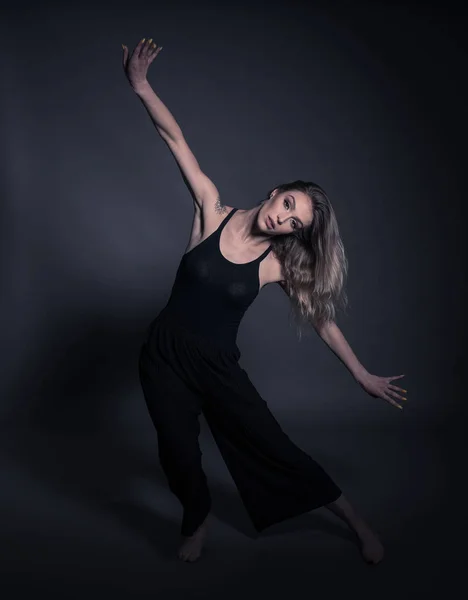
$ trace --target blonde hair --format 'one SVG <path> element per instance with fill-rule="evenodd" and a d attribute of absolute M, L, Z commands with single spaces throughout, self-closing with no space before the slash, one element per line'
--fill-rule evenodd
<path fill-rule="evenodd" d="M 297 325 L 297 332 L 300 340 L 302 335 L 302 327 L 306 324 L 311 324 L 316 327 L 335 319 L 338 308 L 346 310 L 348 299 L 344 286 L 348 270 L 348 263 L 334 210 L 324 190 L 315 183 L 298 180 L 276 186 L 268 194 L 269 198 L 274 191 L 280 193 L 296 190 L 304 193 L 310 198 L 313 214 L 312 224 L 304 228 L 299 228 L 288 234 L 271 237 L 272 250 L 281 264 L 285 279 L 285 289 L 291 301 L 292 313 Z"/>

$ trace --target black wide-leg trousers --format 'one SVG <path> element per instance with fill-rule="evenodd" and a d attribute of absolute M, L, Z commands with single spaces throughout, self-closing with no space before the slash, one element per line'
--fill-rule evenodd
<path fill-rule="evenodd" d="M 181 535 L 191 536 L 204 520 L 210 510 L 211 499 L 206 476 L 202 467 L 202 455 L 199 444 L 199 415 L 203 413 L 255 529 L 259 532 L 273 524 L 332 502 L 340 496 L 341 490 L 319 464 L 292 442 L 280 426 L 242 367 L 238 363 L 240 353 L 237 346 L 224 348 L 187 330 L 172 319 L 164 317 L 164 310 L 150 325 L 139 355 L 139 376 L 147 407 L 157 433 L 159 460 L 171 490 L 181 502 L 183 509 Z"/>

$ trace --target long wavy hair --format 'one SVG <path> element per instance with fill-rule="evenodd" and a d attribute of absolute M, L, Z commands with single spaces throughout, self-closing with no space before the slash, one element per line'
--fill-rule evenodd
<path fill-rule="evenodd" d="M 281 264 L 285 279 L 285 290 L 290 298 L 293 318 L 296 324 L 298 336 L 301 340 L 304 325 L 312 324 L 315 328 L 334 320 L 339 309 L 345 311 L 349 301 L 344 287 L 348 270 L 348 264 L 335 213 L 326 193 L 319 185 L 309 181 L 296 180 L 276 186 L 267 194 L 269 198 L 275 189 L 279 193 L 296 190 L 304 193 L 310 198 L 313 212 L 313 220 L 310 226 L 299 228 L 287 234 L 271 237 L 272 250 Z"/>

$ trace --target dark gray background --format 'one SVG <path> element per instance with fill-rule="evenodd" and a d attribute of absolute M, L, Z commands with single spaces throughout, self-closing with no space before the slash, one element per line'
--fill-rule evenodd
<path fill-rule="evenodd" d="M 0 455 L 3 598 L 41 591 L 67 598 L 98 597 L 147 598 L 161 591 L 164 598 L 312 596 L 341 597 L 346 592 L 383 597 L 438 596 L 458 585 L 466 517 L 464 509 L 464 364 L 466 277 L 464 258 L 466 133 L 466 24 L 454 4 L 361 3 L 155 2 L 132 4 L 47 4 L 3 10 L 1 22 L 1 113 L 2 373 Z M 256 538 L 233 483 L 203 420 L 200 442 L 213 500 L 211 535 L 204 557 L 193 566 L 175 559 L 181 510 L 160 472 L 153 429 L 138 381 L 137 358 L 146 327 L 167 301 L 177 266 L 188 242 L 193 213 L 191 197 L 174 160 L 123 74 L 121 42 L 133 48 L 146 35 L 164 48 L 149 70 L 148 80 L 176 118 L 203 170 L 215 182 L 226 205 L 248 208 L 259 202 L 275 184 L 299 178 L 323 185 L 335 207 L 350 266 L 348 282 L 349 309 L 336 320 L 365 368 L 380 376 L 407 374 L 399 383 L 409 392 L 403 412 L 366 394 L 312 330 L 300 343 L 288 320 L 289 302 L 277 285 L 265 288 L 247 313 L 239 333 L 240 361 L 290 437 L 325 467 L 384 541 L 388 555 L 377 569 L 365 566 L 344 525 L 322 509 L 275 526 Z"/>

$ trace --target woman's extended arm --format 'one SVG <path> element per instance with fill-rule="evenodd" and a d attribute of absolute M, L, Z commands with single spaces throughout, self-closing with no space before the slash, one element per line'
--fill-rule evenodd
<path fill-rule="evenodd" d="M 407 390 L 392 384 L 391 380 L 403 378 L 405 375 L 386 377 L 379 376 L 369 373 L 357 358 L 341 331 L 334 321 L 333 321 L 320 328 L 315 328 L 317 333 L 321 338 L 348 369 L 356 381 L 367 393 L 373 397 L 379 397 L 385 400 L 394 406 L 402 409 L 402 405 L 398 404 L 397 400 L 401 400 L 405 401 L 408 399 L 401 393 L 406 394 Z"/>
<path fill-rule="evenodd" d="M 206 200 L 216 199 L 219 195 L 217 187 L 201 169 L 199 163 L 188 144 L 179 126 L 170 112 L 152 89 L 149 83 L 145 82 L 141 84 L 134 90 L 143 103 L 159 133 L 167 144 L 173 155 L 183 176 L 191 189 L 196 203 L 200 208 Z"/>
<path fill-rule="evenodd" d="M 174 117 L 166 106 L 154 91 L 148 81 L 146 80 L 137 84 L 133 89 L 142 102 L 158 132 L 165 141 L 177 141 L 183 137 L 182 131 Z"/>
<path fill-rule="evenodd" d="M 347 368 L 357 382 L 362 381 L 368 373 L 364 366 L 360 362 L 353 351 L 336 323 L 333 321 L 328 323 L 320 328 L 316 327 L 315 330 L 320 337 Z"/>
<path fill-rule="evenodd" d="M 128 47 L 123 45 L 123 66 L 125 74 L 132 88 L 142 101 L 152 120 L 159 134 L 167 141 L 167 139 L 175 140 L 182 136 L 181 129 L 172 114 L 153 90 L 147 80 L 147 72 L 149 67 L 163 47 L 159 47 L 150 40 L 145 42 L 145 37 L 137 45 L 129 58 Z"/>
<path fill-rule="evenodd" d="M 183 176 L 193 192 L 194 200 L 197 207 L 201 207 L 205 200 L 218 198 L 219 193 L 214 183 L 202 171 L 196 158 L 187 143 L 180 127 L 169 110 L 153 90 L 146 78 L 148 67 L 157 55 L 160 49 L 156 49 L 156 44 L 144 43 L 144 39 L 139 42 L 129 60 L 128 55 L 128 48 L 123 46 L 124 51 L 123 64 L 125 73 L 133 89 L 144 105 L 158 132 L 167 144 L 177 162 Z"/>

